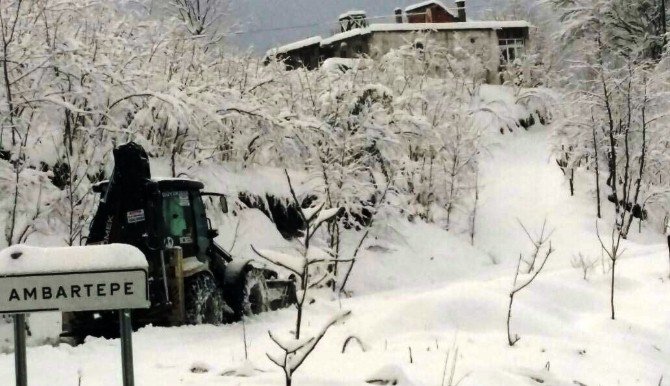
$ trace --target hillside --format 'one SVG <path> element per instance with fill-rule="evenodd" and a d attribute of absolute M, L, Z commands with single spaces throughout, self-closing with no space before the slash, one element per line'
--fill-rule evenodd
<path fill-rule="evenodd" d="M 584 281 L 581 270 L 571 267 L 571 258 L 579 253 L 594 257 L 600 256 L 588 190 L 582 189 L 572 198 L 548 150 L 548 129 L 536 125 L 530 131 L 495 137 L 481 169 L 481 201 L 474 247 L 469 245 L 466 235 L 451 234 L 434 225 L 397 219 L 384 224 L 393 229 L 385 238 L 370 242 L 356 266 L 350 282 L 351 298 L 330 299 L 324 292 L 308 308 L 307 330 L 314 330 L 339 309 L 353 310 L 353 316 L 341 325 L 335 325 L 295 377 L 296 385 L 364 385 L 367 379 L 398 379 L 398 385 L 441 385 L 448 355 L 447 374 L 455 366 L 454 384 L 465 386 L 510 385 L 656 385 L 670 374 L 670 340 L 666 333 L 670 316 L 658 311 L 670 307 L 667 250 L 661 239 L 627 243 L 624 258 L 618 265 L 616 296 L 619 319 L 609 320 L 608 274 L 599 262 Z M 193 326 L 173 328 L 146 327 L 134 334 L 137 384 L 240 385 L 280 384 L 283 375 L 264 356 L 275 349 L 266 331 L 285 332 L 293 319 L 293 310 L 282 310 L 245 320 L 249 352 L 249 362 L 245 362 L 241 323 L 219 326 Z M 30 384 L 74 385 L 81 375 L 81 385 L 111 385 L 120 383 L 119 341 L 89 338 L 85 344 L 74 348 L 66 345 L 31 347 L 28 352 Z M 534 233 L 545 218 L 555 231 L 551 239 L 556 252 L 536 281 L 515 298 L 511 330 L 522 338 L 514 347 L 508 347 L 505 326 L 507 304 L 518 253 L 528 253 L 530 245 L 516 219 L 520 220 Z M 258 239 L 275 240 L 275 247 L 288 247 L 264 217 L 251 214 L 242 216 L 242 227 L 255 227 Z M 0 379 L 13 377 L 13 355 L 5 354 L 0 357 Z M 353 334 L 364 344 L 350 343 L 345 353 L 341 354 L 343 342 Z M 232 369 L 240 370 L 245 376 L 221 375 Z M 240 239 L 237 249 L 252 241 Z"/>

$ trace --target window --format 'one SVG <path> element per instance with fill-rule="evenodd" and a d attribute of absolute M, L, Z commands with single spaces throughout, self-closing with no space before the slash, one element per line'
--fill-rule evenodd
<path fill-rule="evenodd" d="M 193 243 L 193 215 L 188 191 L 170 191 L 162 193 L 163 197 L 162 204 L 166 236 L 171 237 L 175 245 L 188 244 Z"/>
<path fill-rule="evenodd" d="M 501 62 L 504 64 L 512 62 L 523 55 L 525 45 L 524 43 L 524 39 L 520 38 L 503 38 L 499 40 L 499 45 L 501 58 Z"/>
<path fill-rule="evenodd" d="M 340 57 L 343 58 L 347 58 L 348 56 L 348 44 L 345 42 L 344 42 L 340 44 Z"/>
<path fill-rule="evenodd" d="M 425 52 L 424 47 L 425 49 L 424 43 L 420 41 L 416 41 L 413 45 L 413 48 L 417 51 L 418 57 L 420 60 L 424 60 L 425 58 Z"/>
<path fill-rule="evenodd" d="M 195 226 L 197 238 L 197 255 L 203 260 L 206 256 L 206 252 L 210 245 L 210 240 L 208 236 L 210 227 L 208 217 L 207 219 L 206 211 L 202 196 L 194 194 L 192 200 L 193 213 L 195 218 Z"/>

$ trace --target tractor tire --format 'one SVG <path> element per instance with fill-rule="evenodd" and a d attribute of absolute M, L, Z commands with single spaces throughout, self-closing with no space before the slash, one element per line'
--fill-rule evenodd
<path fill-rule="evenodd" d="M 202 324 L 204 323 L 218 325 L 224 321 L 224 310 L 225 304 L 221 290 L 216 284 L 213 278 L 207 274 L 200 274 L 194 277 L 186 279 L 185 284 L 185 320 L 186 324 Z"/>
<path fill-rule="evenodd" d="M 242 316 L 252 316 L 269 310 L 269 295 L 266 280 L 262 271 L 251 267 L 241 278 L 241 289 L 242 287 L 241 296 L 240 309 Z"/>

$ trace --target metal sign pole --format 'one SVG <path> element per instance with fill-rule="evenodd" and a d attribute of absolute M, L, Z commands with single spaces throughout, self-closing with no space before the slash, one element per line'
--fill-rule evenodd
<path fill-rule="evenodd" d="M 16 314 L 13 316 L 14 320 L 14 330 L 15 352 L 15 368 L 16 386 L 27 386 L 27 376 L 26 353 L 26 327 L 25 314 Z"/>
<path fill-rule="evenodd" d="M 134 386 L 133 356 L 132 351 L 132 338 L 131 311 L 128 309 L 119 310 L 121 341 L 122 367 L 123 373 L 123 386 Z"/>

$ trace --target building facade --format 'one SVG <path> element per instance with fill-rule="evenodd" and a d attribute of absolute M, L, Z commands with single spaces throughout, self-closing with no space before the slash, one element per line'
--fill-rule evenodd
<path fill-rule="evenodd" d="M 427 35 L 432 42 L 440 44 L 454 52 L 459 48 L 476 55 L 481 59 L 486 71 L 486 81 L 493 84 L 500 83 L 500 73 L 506 64 L 521 56 L 528 43 L 530 24 L 524 21 L 467 21 L 464 1 L 457 1 L 453 14 L 441 1 L 427 1 L 407 7 L 404 11 L 395 9 L 395 23 L 368 23 L 364 11 L 354 11 L 341 15 L 339 19 L 341 32 L 327 38 L 317 36 L 276 48 L 268 52 L 268 57 L 284 61 L 288 67 L 293 68 L 301 66 L 311 69 L 317 68 L 326 58 L 354 58 L 364 56 L 377 59 L 392 50 L 408 44 L 422 45 Z"/>

